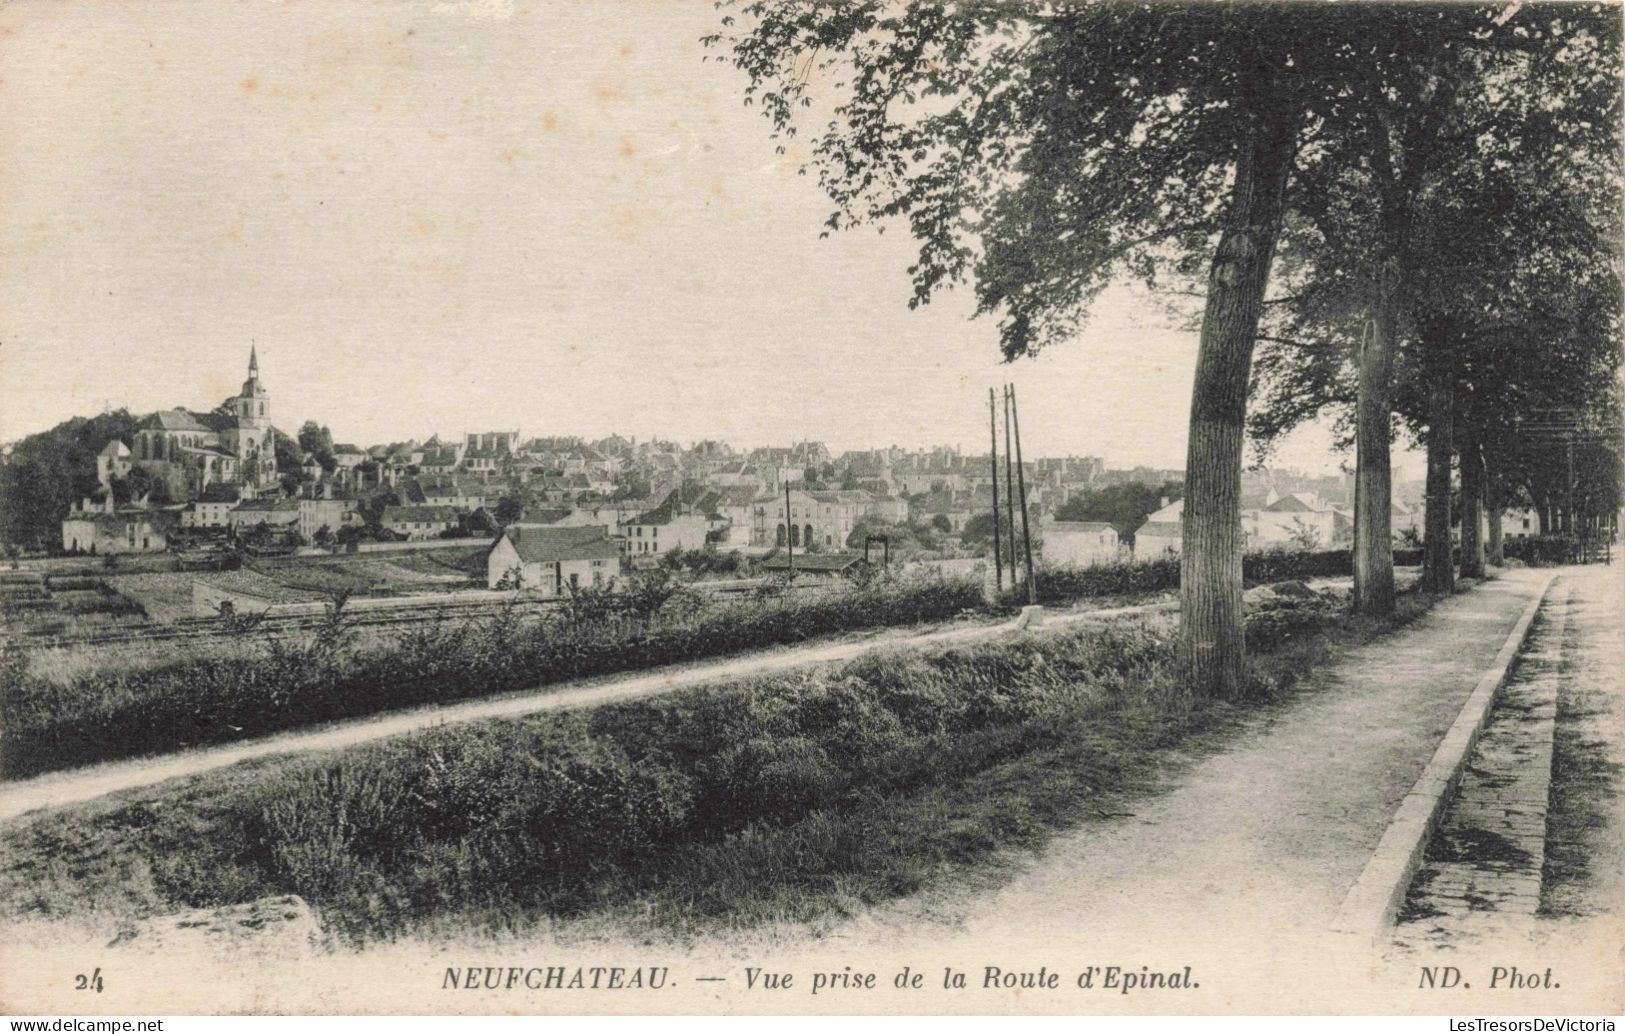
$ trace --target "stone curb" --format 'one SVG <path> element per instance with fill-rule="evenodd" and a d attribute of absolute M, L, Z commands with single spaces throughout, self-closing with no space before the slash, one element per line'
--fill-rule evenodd
<path fill-rule="evenodd" d="M 1349 891 L 1332 922 L 1330 930 L 1376 943 L 1389 933 L 1433 831 L 1457 785 L 1466 762 L 1491 711 L 1495 699 L 1528 636 L 1530 628 L 1556 577 L 1556 572 L 1547 575 L 1502 646 L 1491 666 L 1482 676 L 1416 782 L 1406 794 L 1358 879 Z"/>

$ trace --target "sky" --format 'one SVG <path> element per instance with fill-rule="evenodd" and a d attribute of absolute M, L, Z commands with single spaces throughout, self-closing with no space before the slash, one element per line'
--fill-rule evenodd
<path fill-rule="evenodd" d="M 278 426 L 290 431 L 309 418 L 360 444 L 487 430 L 723 440 L 744 446 L 816 438 L 836 449 L 944 444 L 986 448 L 988 387 L 1016 383 L 1027 455 L 1103 454 L 1112 466 L 1182 467 L 1196 339 L 1135 288 L 1111 287 L 1076 340 L 1015 364 L 999 363 L 995 321 L 974 318 L 966 287 L 909 310 L 911 245 L 903 226 L 819 237 L 829 206 L 795 147 L 779 156 L 760 112 L 744 106 L 740 73 L 705 60 L 700 40 L 718 18 L 708 0 L 654 4 L 302 0 L 166 4 L 26 0 L 0 8 L 0 422 L 1 441 L 108 408 L 211 407 L 238 390 L 253 342 Z M 1289 438 L 1274 462 L 1320 472 L 1344 462 L 1322 427 Z"/>

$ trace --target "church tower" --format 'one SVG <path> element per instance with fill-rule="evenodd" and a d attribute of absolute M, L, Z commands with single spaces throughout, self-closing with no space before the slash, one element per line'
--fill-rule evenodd
<path fill-rule="evenodd" d="M 237 426 L 235 430 L 235 450 L 241 467 L 239 478 L 242 483 L 257 486 L 267 485 L 276 480 L 274 436 L 270 415 L 269 395 L 260 380 L 256 348 L 251 345 L 247 379 L 233 405 Z"/>
<path fill-rule="evenodd" d="M 269 395 L 260 381 L 256 350 L 252 344 L 248 370 L 248 378 L 243 384 L 241 394 L 235 401 L 236 415 L 239 427 L 245 430 L 270 426 L 269 411 Z"/>

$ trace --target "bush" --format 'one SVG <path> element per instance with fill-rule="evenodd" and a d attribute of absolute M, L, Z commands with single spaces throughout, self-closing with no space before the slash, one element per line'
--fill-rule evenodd
<path fill-rule="evenodd" d="M 62 683 L 0 669 L 0 726 L 7 730 L 2 769 L 8 779 L 101 761 L 257 736 L 307 724 L 404 707 L 480 696 L 817 638 L 845 631 L 940 620 L 981 605 L 981 590 L 972 581 L 886 581 L 850 591 L 719 605 L 699 612 L 663 585 L 638 595 L 639 613 L 579 622 L 569 609 L 540 619 L 523 619 L 512 609 L 473 623 L 431 625 L 409 632 L 388 647 L 354 648 L 339 611 L 307 642 L 267 639 L 259 662 L 194 657 L 136 671 L 96 672 Z"/>
<path fill-rule="evenodd" d="M 571 713 L 432 730 L 255 775 L 223 792 L 212 837 L 188 839 L 183 854 L 211 852 L 217 878 L 252 895 L 289 891 L 307 896 L 339 931 L 360 940 L 397 934 L 414 923 L 466 909 L 512 921 L 529 910 L 562 916 L 633 901 L 666 888 L 695 913 L 729 914 L 744 893 L 772 902 L 774 880 L 811 894 L 859 874 L 883 871 L 891 892 L 907 892 L 929 876 L 929 858 L 963 861 L 1030 839 L 1056 820 L 1060 799 L 1034 808 L 1060 774 L 1040 765 L 1014 781 L 1003 766 L 1050 751 L 1066 751 L 1065 771 L 1081 767 L 1079 789 L 1055 791 L 1065 799 L 1122 782 L 1123 766 L 1181 735 L 1172 628 L 1124 623 L 959 647 L 872 655 L 818 669 L 760 677 Z M 1248 639 L 1277 641 L 1332 613 L 1313 599 L 1281 599 L 1248 620 Z M 979 811 L 929 819 L 932 794 L 977 778 Z M 900 844 L 881 816 L 917 807 L 914 838 Z M 188 866 L 170 866 L 163 877 L 208 895 Z M 910 868 L 898 854 L 925 859 Z"/>
<path fill-rule="evenodd" d="M 1087 598 L 1173 590 L 1180 586 L 1180 558 L 1172 555 L 1150 559 L 1132 560 L 1084 566 L 1063 566 L 1039 568 L 1039 602 L 1046 604 L 1057 604 Z M 1322 577 L 1346 576 L 1352 573 L 1352 553 L 1347 550 L 1303 551 L 1266 550 L 1245 553 L 1243 557 L 1244 582 L 1249 585 Z M 1014 606 L 1026 603 L 1026 590 L 1024 586 L 1006 592 L 1000 599 L 1005 606 Z"/>
<path fill-rule="evenodd" d="M 1505 558 L 1519 560 L 1531 566 L 1549 566 L 1569 563 L 1578 552 L 1579 542 L 1574 537 L 1559 535 L 1546 535 L 1517 538 L 1508 538 L 1503 541 L 1503 554 Z"/>

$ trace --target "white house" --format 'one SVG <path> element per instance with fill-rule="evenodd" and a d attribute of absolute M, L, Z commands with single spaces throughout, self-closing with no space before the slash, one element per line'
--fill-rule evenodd
<path fill-rule="evenodd" d="M 1176 500 L 1149 514 L 1145 522 L 1135 531 L 1134 554 L 1139 559 L 1154 559 L 1165 554 L 1182 552 L 1182 524 L 1183 500 Z"/>
<path fill-rule="evenodd" d="M 301 535 L 308 541 L 314 541 L 323 528 L 335 536 L 341 528 L 360 525 L 362 521 L 353 501 L 343 499 L 321 498 L 311 499 L 301 498 L 299 502 L 299 515 L 298 522 Z"/>
<path fill-rule="evenodd" d="M 1051 520 L 1042 525 L 1042 555 L 1045 562 L 1052 565 L 1061 564 L 1087 565 L 1112 562 L 1120 558 L 1122 547 L 1119 534 L 1111 524 L 1103 522 Z"/>
<path fill-rule="evenodd" d="M 254 529 L 263 524 L 274 530 L 295 527 L 299 519 L 299 500 L 273 497 L 263 497 L 240 502 L 228 512 L 228 523 L 238 533 Z"/>
<path fill-rule="evenodd" d="M 487 579 L 489 588 L 517 588 L 548 596 L 567 595 L 570 586 L 603 585 L 618 571 L 619 548 L 616 542 L 599 526 L 566 527 L 525 524 L 509 525 L 487 554 Z"/>
<path fill-rule="evenodd" d="M 1336 536 L 1336 518 L 1331 507 L 1325 506 L 1312 496 L 1301 493 L 1291 493 L 1280 497 L 1262 508 L 1242 510 L 1242 522 L 1247 548 L 1258 549 L 1286 547 L 1307 548 L 1330 548 Z"/>
<path fill-rule="evenodd" d="M 704 548 L 713 520 L 700 504 L 707 493 L 700 485 L 686 485 L 668 493 L 661 504 L 652 510 L 621 522 L 622 548 L 628 556 L 646 558 L 677 549 L 691 550 Z"/>
<path fill-rule="evenodd" d="M 98 482 L 105 488 L 111 488 L 112 479 L 126 477 L 131 469 L 131 451 L 121 440 L 112 439 L 102 448 L 97 457 L 97 472 Z"/>
<path fill-rule="evenodd" d="M 381 526 L 409 540 L 439 538 L 444 531 L 458 526 L 461 512 L 453 507 L 439 506 L 389 506 L 384 509 L 380 519 Z"/>
<path fill-rule="evenodd" d="M 1530 508 L 1511 508 L 1503 511 L 1501 522 L 1503 539 L 1509 539 L 1538 536 L 1540 532 L 1540 522 L 1536 511 Z"/>
<path fill-rule="evenodd" d="M 181 513 L 180 520 L 181 526 L 191 528 L 226 528 L 231 522 L 231 513 L 238 505 L 238 501 L 211 501 L 197 500 L 187 505 Z"/>

